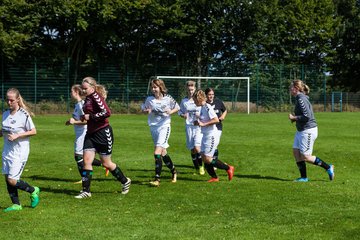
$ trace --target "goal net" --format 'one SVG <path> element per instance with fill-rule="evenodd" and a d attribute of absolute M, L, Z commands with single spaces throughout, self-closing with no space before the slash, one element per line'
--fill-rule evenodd
<path fill-rule="evenodd" d="M 214 77 L 192 76 L 168 76 L 161 75 L 157 76 L 154 76 L 149 79 L 147 94 L 150 94 L 151 90 L 150 82 L 155 78 L 161 79 L 164 81 L 169 93 L 180 103 L 181 99 L 186 96 L 186 92 L 185 85 L 186 81 L 192 80 L 197 83 L 197 89 L 213 88 L 215 92 L 215 96 L 219 98 L 229 107 L 233 110 L 242 111 L 246 112 L 248 115 L 250 112 L 250 77 Z"/>

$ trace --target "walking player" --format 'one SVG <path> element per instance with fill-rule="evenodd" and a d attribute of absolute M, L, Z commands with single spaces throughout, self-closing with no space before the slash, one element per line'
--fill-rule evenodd
<path fill-rule="evenodd" d="M 131 180 L 125 176 L 118 166 L 111 161 L 112 148 L 114 140 L 113 136 L 113 132 L 108 119 L 111 114 L 110 110 L 104 99 L 106 99 L 107 93 L 104 87 L 98 84 L 94 78 L 90 77 L 85 77 L 82 82 L 82 88 L 86 95 L 85 102 L 83 108 L 84 114 L 80 119 L 87 122 L 87 132 L 85 137 L 83 149 L 84 167 L 82 173 L 82 191 L 75 197 L 80 199 L 91 197 L 90 187 L 93 171 L 92 163 L 95 157 L 96 151 L 99 155 L 103 166 L 109 169 L 113 176 L 122 183 L 122 194 L 128 194 L 131 183 Z"/>
<path fill-rule="evenodd" d="M 213 158 L 216 149 L 219 143 L 219 139 L 217 136 L 218 132 L 215 125 L 219 122 L 219 120 L 214 110 L 206 101 L 206 97 L 205 93 L 201 90 L 196 90 L 193 96 L 194 101 L 197 106 L 201 106 L 199 120 L 195 123 L 200 126 L 203 136 L 202 138 L 201 149 L 202 158 L 206 168 L 211 178 L 208 182 L 218 182 L 219 180 L 214 170 L 214 166 L 215 168 L 227 170 L 228 178 L 231 182 L 234 172 L 234 167 L 223 162 L 218 159 Z"/>
<path fill-rule="evenodd" d="M 4 212 L 17 211 L 22 209 L 18 194 L 18 189 L 30 193 L 31 207 L 34 208 L 39 204 L 39 197 L 40 189 L 30 185 L 26 182 L 20 179 L 22 173 L 27 162 L 30 150 L 30 144 L 29 137 L 36 134 L 36 129 L 31 117 L 32 112 L 27 107 L 23 98 L 18 90 L 14 88 L 10 88 L 7 92 L 7 97 L 6 101 L 10 109 L 4 112 L 2 116 L 2 127 L 0 135 L 4 137 L 4 143 L 2 155 L 2 173 L 4 174 L 8 192 L 13 205 L 5 209 Z"/>
<path fill-rule="evenodd" d="M 151 133 L 154 144 L 155 172 L 155 176 L 154 181 L 151 181 L 149 185 L 157 187 L 160 185 L 160 180 L 162 168 L 162 161 L 164 161 L 165 165 L 169 168 L 172 174 L 171 182 L 175 183 L 177 180 L 177 173 L 174 165 L 170 157 L 167 152 L 167 148 L 169 147 L 168 141 L 170 136 L 171 130 L 171 115 L 178 112 L 179 108 L 178 104 L 171 96 L 167 94 L 167 90 L 163 80 L 159 79 L 155 79 L 151 81 L 151 86 L 153 95 L 148 97 L 145 102 L 142 106 L 142 111 L 148 114 L 148 124 L 150 128 Z"/>
<path fill-rule="evenodd" d="M 73 113 L 70 119 L 66 121 L 65 125 L 73 125 L 75 134 L 74 151 L 74 158 L 77 164 L 80 175 L 83 169 L 84 164 L 83 159 L 83 149 L 84 139 L 86 134 L 87 128 L 87 121 L 81 121 L 80 116 L 84 115 L 83 108 L 84 103 L 83 96 L 84 94 L 82 90 L 81 85 L 76 84 L 71 87 L 71 95 L 72 99 L 76 101 Z M 94 166 L 101 166 L 101 161 L 95 158 L 92 164 Z M 106 169 L 105 175 L 108 176 L 108 169 Z M 82 183 L 81 179 L 80 182 L 75 183 Z"/>
<path fill-rule="evenodd" d="M 295 158 L 301 177 L 296 179 L 295 181 L 300 182 L 308 182 L 306 167 L 305 161 L 321 167 L 325 169 L 329 176 L 330 182 L 335 178 L 334 169 L 334 165 L 329 165 L 318 157 L 312 155 L 313 146 L 318 134 L 318 130 L 311 103 L 310 103 L 308 95 L 310 90 L 309 87 L 300 80 L 294 80 L 290 86 L 290 92 L 296 99 L 294 114 L 289 114 L 289 119 L 292 123 L 296 121 L 296 126 L 297 130 L 294 139 L 293 150 L 293 154 Z"/>
<path fill-rule="evenodd" d="M 200 152 L 201 142 L 202 136 L 200 127 L 198 125 L 194 125 L 194 122 L 199 118 L 200 112 L 201 107 L 196 106 L 192 97 L 196 89 L 195 82 L 190 80 L 186 82 L 187 97 L 183 98 L 180 104 L 179 116 L 185 119 L 186 143 L 186 147 L 191 151 L 191 155 L 194 167 L 198 171 L 200 175 L 204 175 L 205 173 L 204 167 L 202 162 L 202 158 Z"/>

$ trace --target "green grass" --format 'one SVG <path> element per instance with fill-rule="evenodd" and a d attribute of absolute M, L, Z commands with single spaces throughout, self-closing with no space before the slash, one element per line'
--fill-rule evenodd
<path fill-rule="evenodd" d="M 28 193 L 19 192 L 24 209 L 20 212 L 0 213 L 0 230 L 2 239 L 356 239 L 360 236 L 359 189 L 360 176 L 358 168 L 360 149 L 359 113 L 317 113 L 319 136 L 315 144 L 315 154 L 327 162 L 335 164 L 336 179 L 331 183 L 324 169 L 308 164 L 309 183 L 293 183 L 299 174 L 292 156 L 292 146 L 295 127 L 288 121 L 286 113 L 264 114 L 229 114 L 224 123 L 224 130 L 219 149 L 222 160 L 236 167 L 234 179 L 228 183 L 225 171 L 217 170 L 221 182 L 211 184 L 207 183 L 208 176 L 194 175 L 189 152 L 185 149 L 185 134 L 183 120 L 174 116 L 168 151 L 180 173 L 176 184 L 170 183 L 170 174 L 164 166 L 162 185 L 158 188 L 150 188 L 147 183 L 154 175 L 153 147 L 145 115 L 113 115 L 110 119 L 115 137 L 113 159 L 133 181 L 129 194 L 123 197 L 120 193 L 121 186 L 110 176 L 105 178 L 103 169 L 95 168 L 92 186 L 93 198 L 80 200 L 74 198 L 81 186 L 72 183 L 80 179 L 73 156 L 73 128 L 63 125 L 68 116 L 38 116 L 34 118 L 39 133 L 31 139 L 31 151 L 28 163 L 22 177 L 31 184 L 42 188 L 40 205 L 35 209 L 29 208 L 30 202 Z M 0 182 L 0 207 L 4 208 L 10 205 L 5 182 Z"/>

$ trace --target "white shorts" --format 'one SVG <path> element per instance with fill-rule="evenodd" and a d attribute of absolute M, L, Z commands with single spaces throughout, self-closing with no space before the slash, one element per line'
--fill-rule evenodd
<path fill-rule="evenodd" d="M 19 160 L 13 160 L 7 159 L 3 157 L 2 160 L 2 174 L 7 175 L 8 175 L 8 178 L 19 180 L 24 169 L 27 161 L 27 159 Z"/>
<path fill-rule="evenodd" d="M 217 134 L 216 135 L 218 143 L 219 145 L 221 137 L 222 133 L 222 130 L 217 130 Z"/>
<path fill-rule="evenodd" d="M 193 147 L 200 147 L 201 145 L 202 135 L 200 126 L 186 125 L 186 145 L 187 149 L 191 150 L 195 148 Z"/>
<path fill-rule="evenodd" d="M 83 155 L 83 153 L 84 139 L 86 134 L 85 133 L 81 135 L 76 138 L 74 144 L 74 150 L 75 154 L 79 155 Z"/>
<path fill-rule="evenodd" d="M 155 146 L 157 147 L 161 147 L 165 149 L 167 149 L 169 146 L 168 141 L 170 136 L 171 130 L 170 124 L 167 124 L 163 126 L 151 126 L 150 129 L 153 141 Z"/>
<path fill-rule="evenodd" d="M 294 140 L 293 148 L 295 149 L 299 149 L 301 154 L 306 155 L 312 155 L 314 143 L 318 135 L 318 129 L 316 126 L 315 128 L 307 129 L 301 132 L 297 131 L 295 135 Z"/>
<path fill-rule="evenodd" d="M 201 153 L 205 155 L 206 156 L 213 157 L 214 154 L 217 147 L 219 143 L 219 139 L 217 133 L 215 132 L 212 133 L 214 134 L 203 134 L 201 146 Z"/>

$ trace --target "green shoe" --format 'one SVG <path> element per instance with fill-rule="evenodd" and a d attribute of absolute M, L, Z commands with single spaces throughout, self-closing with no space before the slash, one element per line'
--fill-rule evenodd
<path fill-rule="evenodd" d="M 31 202 L 31 207 L 34 208 L 39 204 L 40 198 L 39 199 L 40 189 L 38 187 L 34 187 L 35 191 L 34 189 L 34 193 L 33 191 L 30 196 Z"/>
<path fill-rule="evenodd" d="M 13 204 L 13 205 L 3 210 L 3 212 L 18 211 L 22 210 L 22 206 L 17 204 Z"/>

